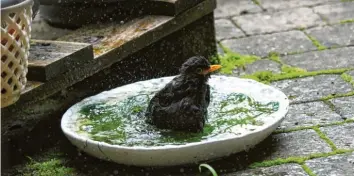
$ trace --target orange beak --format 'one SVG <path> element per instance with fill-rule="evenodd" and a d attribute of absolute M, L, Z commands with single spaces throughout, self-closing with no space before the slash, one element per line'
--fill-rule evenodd
<path fill-rule="evenodd" d="M 220 69 L 222 66 L 220 65 L 211 65 L 209 69 L 204 70 L 203 73 L 205 75 L 209 73 L 213 72 Z"/>

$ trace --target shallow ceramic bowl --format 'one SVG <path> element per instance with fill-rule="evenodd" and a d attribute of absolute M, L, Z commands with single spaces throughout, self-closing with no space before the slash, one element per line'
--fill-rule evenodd
<path fill-rule="evenodd" d="M 135 146 L 113 145 L 105 142 L 96 141 L 86 135 L 78 132 L 78 121 L 80 109 L 85 105 L 103 101 L 111 101 L 130 94 L 133 95 L 142 90 L 159 90 L 174 77 L 167 77 L 138 82 L 113 89 L 85 99 L 70 108 L 64 115 L 61 122 L 61 127 L 64 133 L 71 143 L 83 151 L 95 157 L 102 159 L 111 161 L 122 164 L 140 166 L 170 166 L 194 163 L 223 157 L 246 150 L 259 143 L 267 137 L 280 125 L 288 110 L 289 102 L 287 97 L 279 90 L 270 86 L 252 80 L 233 77 L 221 76 L 212 76 L 209 82 L 210 86 L 217 92 L 241 93 L 253 98 L 260 102 L 279 102 L 277 111 L 262 117 L 263 124 L 259 126 L 239 126 L 232 128 L 233 132 L 220 133 L 209 138 L 201 141 L 175 145 L 171 144 L 159 146 L 143 146 L 139 145 Z"/>

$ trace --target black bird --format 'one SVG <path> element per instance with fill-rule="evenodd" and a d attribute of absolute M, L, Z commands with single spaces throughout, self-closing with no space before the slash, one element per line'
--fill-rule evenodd
<path fill-rule="evenodd" d="M 210 87 L 207 83 L 211 73 L 222 67 L 219 65 L 210 65 L 209 61 L 204 56 L 195 56 L 190 58 L 185 62 L 182 65 L 180 69 L 180 74 L 170 81 L 167 85 L 154 95 L 154 96 L 150 101 L 147 109 L 145 115 L 147 123 L 154 125 L 158 128 L 163 129 L 169 129 L 181 131 L 196 132 L 202 132 L 207 118 L 207 108 L 210 102 Z"/>

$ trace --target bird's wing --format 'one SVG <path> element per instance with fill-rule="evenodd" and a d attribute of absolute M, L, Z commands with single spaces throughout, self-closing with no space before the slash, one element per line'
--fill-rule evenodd
<path fill-rule="evenodd" d="M 207 88 L 206 91 L 205 102 L 206 100 L 206 106 L 208 107 L 210 103 L 210 85 L 207 84 L 206 87 Z"/>

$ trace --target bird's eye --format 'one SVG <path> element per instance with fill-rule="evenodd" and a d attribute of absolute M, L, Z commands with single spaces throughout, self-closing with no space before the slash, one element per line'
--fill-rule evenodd
<path fill-rule="evenodd" d="M 200 68 L 198 68 L 196 69 L 197 73 L 202 73 L 203 70 Z"/>

